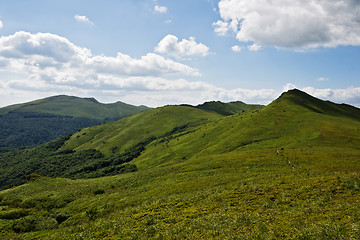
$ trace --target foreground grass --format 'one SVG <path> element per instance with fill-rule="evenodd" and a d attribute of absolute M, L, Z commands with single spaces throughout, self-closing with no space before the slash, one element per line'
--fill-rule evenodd
<path fill-rule="evenodd" d="M 280 156 L 274 149 L 221 154 L 200 158 L 192 158 L 172 166 L 166 166 L 117 176 L 86 180 L 73 180 L 39 177 L 22 186 L 0 192 L 1 206 L 0 225 L 3 239 L 128 239 L 184 239 L 189 238 L 220 239 L 358 239 L 360 235 L 360 207 L 359 203 L 360 179 L 359 152 L 355 151 L 341 154 L 341 161 L 333 161 L 332 165 L 326 164 L 332 159 L 339 159 L 339 152 L 334 150 L 329 152 L 309 150 L 285 150 Z M 290 165 L 285 154 L 297 160 Z"/>

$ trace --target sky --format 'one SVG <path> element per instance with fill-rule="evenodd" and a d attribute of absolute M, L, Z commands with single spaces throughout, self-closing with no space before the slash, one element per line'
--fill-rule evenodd
<path fill-rule="evenodd" d="M 0 0 L 0 107 L 62 94 L 81 97 L 94 97 L 99 101 L 105 103 L 120 101 L 131 104 L 155 107 L 171 104 L 198 104 L 208 101 L 239 101 L 256 104 L 268 104 L 284 91 L 297 88 L 322 99 L 360 107 L 360 0 L 212 0 L 70 0 Z"/>

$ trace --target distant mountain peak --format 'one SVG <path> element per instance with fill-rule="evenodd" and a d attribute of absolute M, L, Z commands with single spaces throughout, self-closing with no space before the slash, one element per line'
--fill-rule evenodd
<path fill-rule="evenodd" d="M 303 97 L 307 97 L 316 98 L 312 96 L 305 92 L 295 88 L 296 89 L 292 89 L 282 93 L 280 97 L 283 96 L 294 96 Z"/>
<path fill-rule="evenodd" d="M 350 105 L 344 104 L 340 104 L 334 103 L 330 101 L 325 101 L 310 95 L 309 94 L 298 89 L 293 89 L 288 91 L 281 94 L 282 95 L 271 104 L 275 105 L 281 103 L 287 102 L 290 108 L 294 106 L 300 106 L 313 112 L 319 113 L 336 116 L 340 115 L 352 118 L 358 120 L 360 119 L 360 109 Z"/>
<path fill-rule="evenodd" d="M 93 126 L 97 125 L 105 121 L 114 121 L 148 109 L 150 109 L 144 106 L 138 107 L 120 102 L 108 104 L 99 103 L 95 98 L 83 98 L 65 95 L 57 95 L 21 104 L 8 106 L 0 109 L 0 133 L 2 133 L 0 141 L 0 147 L 5 147 L 16 146 L 20 147 L 40 144 L 66 134 L 73 133 L 81 128 Z"/>

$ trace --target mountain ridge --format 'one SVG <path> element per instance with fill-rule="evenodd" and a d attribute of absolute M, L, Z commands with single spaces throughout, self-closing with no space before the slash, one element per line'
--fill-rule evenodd
<path fill-rule="evenodd" d="M 0 115 L 2 115 L 11 112 L 36 112 L 52 114 L 56 115 L 78 117 L 83 117 L 102 120 L 107 119 L 118 119 L 133 113 L 135 109 L 146 110 L 150 108 L 143 106 L 135 106 L 118 101 L 114 103 L 109 103 L 107 104 L 98 102 L 95 98 L 83 98 L 74 96 L 62 95 L 57 95 L 49 97 L 32 101 L 25 103 L 12 105 L 0 108 Z M 96 110 L 92 110 L 91 107 L 93 107 L 96 106 Z M 94 114 L 98 111 L 101 111 L 96 114 Z"/>
<path fill-rule="evenodd" d="M 263 105 L 255 104 L 245 104 L 244 102 L 240 101 L 236 101 L 225 103 L 224 103 L 220 101 L 210 101 L 193 107 L 205 110 L 214 111 L 222 115 L 227 116 L 235 114 L 243 113 L 243 112 L 256 109 L 260 109 L 264 107 Z"/>
<path fill-rule="evenodd" d="M 341 137 L 342 142 L 336 143 L 337 147 L 345 146 L 356 149 L 360 142 L 358 134 L 360 130 L 349 130 L 352 125 L 359 125 L 360 120 L 352 118 L 346 113 L 347 107 L 330 103 L 325 103 L 328 107 L 345 108 L 337 116 L 331 111 L 327 114 L 318 110 L 324 103 L 323 101 L 302 93 L 294 91 L 289 91 L 265 107 L 225 116 L 217 111 L 204 110 L 191 106 L 166 106 L 141 112 L 120 120 L 82 129 L 67 138 L 55 149 L 53 154 L 73 159 L 72 154 L 79 153 L 83 156 L 97 152 L 101 156 L 94 160 L 90 157 L 90 163 L 84 158 L 84 164 L 96 164 L 87 168 L 96 171 L 101 168 L 132 161 L 141 170 L 166 163 L 170 159 L 181 161 L 198 156 L 204 156 L 250 149 L 266 149 L 295 148 L 312 146 L 323 147 L 333 146 Z M 312 108 L 304 107 L 304 102 L 311 100 Z M 98 177 L 100 173 L 93 175 L 90 170 L 89 175 Z M 39 174 L 46 174 L 46 171 L 42 170 Z M 352 114 L 357 114 L 360 110 L 355 108 L 356 112 Z M 28 167 L 34 171 L 38 168 Z M 57 176 L 53 172 L 50 176 Z M 128 160 L 115 160 L 119 158 Z M 50 157 L 47 161 L 53 161 Z M 72 165 L 68 165 L 69 171 Z M 71 164 L 79 164 L 75 162 Z M 86 176 L 85 172 L 82 176 Z"/>
<path fill-rule="evenodd" d="M 27 103 L 11 105 L 0 109 L 0 133 L 2 137 L 0 140 L 0 148 L 15 147 L 25 147 L 38 145 L 49 141 L 64 135 L 75 132 L 82 128 L 97 125 L 105 121 L 113 121 L 150 108 L 143 106 L 138 107 L 120 102 L 109 104 L 105 104 L 99 103 L 95 98 L 82 98 L 64 95 L 58 95 L 33 101 Z"/>
<path fill-rule="evenodd" d="M 230 238 L 251 239 L 348 239 L 360 237 L 358 223 L 360 207 L 358 203 L 360 180 L 360 119 L 354 118 L 360 110 L 322 101 L 297 92 L 289 91 L 265 107 L 227 116 L 213 111 L 199 109 L 189 106 L 167 106 L 139 113 L 117 121 L 88 128 L 31 149 L 0 153 L 0 184 L 5 191 L 0 191 L 0 235 L 8 239 L 78 239 L 165 239 L 226 239 Z"/>

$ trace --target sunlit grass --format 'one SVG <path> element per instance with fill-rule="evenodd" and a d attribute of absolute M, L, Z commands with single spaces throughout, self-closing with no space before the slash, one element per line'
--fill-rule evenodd
<path fill-rule="evenodd" d="M 209 116 L 208 120 L 174 130 L 174 126 L 180 122 L 173 122 L 158 130 L 156 138 L 147 144 L 140 156 L 130 162 L 138 167 L 139 171 L 120 175 L 91 179 L 80 179 L 74 180 L 34 176 L 27 184 L 0 192 L 0 233 L 4 239 L 210 239 L 360 239 L 360 121 L 354 118 L 356 112 L 340 115 L 333 114 L 331 105 L 315 104 L 311 98 L 308 106 L 294 105 L 285 100 L 276 102 L 261 110 L 225 117 Z M 103 135 L 98 128 L 82 130 L 96 139 Z M 137 127 L 150 130 L 151 126 L 141 127 L 140 121 L 128 119 L 137 123 Z M 75 144 L 76 134 L 68 145 Z M 100 149 L 106 149 L 105 145 L 98 145 Z"/>

